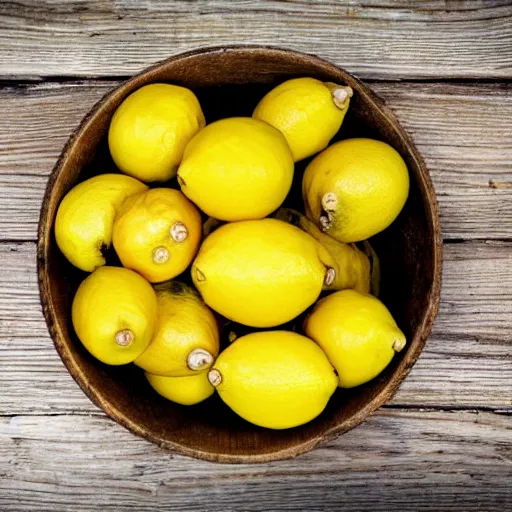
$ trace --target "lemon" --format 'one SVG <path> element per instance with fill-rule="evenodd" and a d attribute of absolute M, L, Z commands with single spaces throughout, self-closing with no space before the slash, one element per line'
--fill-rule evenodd
<path fill-rule="evenodd" d="M 340 128 L 347 111 L 353 91 L 350 87 L 342 86 L 329 82 L 325 83 L 312 78 L 295 78 L 287 81 L 277 86 L 261 99 L 253 113 L 253 117 L 265 121 L 281 131 L 285 136 L 291 149 L 295 161 L 299 161 L 324 149 Z"/>
<path fill-rule="evenodd" d="M 154 390 L 163 397 L 174 402 L 184 405 L 194 405 L 205 400 L 214 393 L 214 388 L 208 380 L 206 371 L 192 376 L 180 377 L 168 377 L 146 373 L 146 378 Z"/>
<path fill-rule="evenodd" d="M 129 197 L 120 208 L 114 222 L 113 231 L 113 245 L 123 265 L 138 272 L 151 282 L 161 282 L 172 278 L 181 273 L 189 266 L 199 247 L 202 230 L 201 216 L 196 207 L 179 191 L 166 188 L 155 188 L 143 193 Z"/>
<path fill-rule="evenodd" d="M 66 194 L 59 206 L 55 222 L 55 233 L 57 244 L 64 255 L 73 265 L 84 271 L 91 272 L 96 268 L 106 264 L 102 251 L 110 246 L 112 238 L 112 228 L 116 212 L 127 196 L 147 190 L 147 186 L 132 177 L 116 174 L 103 174 L 87 180 L 79 184 Z"/>
<path fill-rule="evenodd" d="M 372 282 L 372 265 L 367 254 L 356 247 L 355 244 L 345 244 L 336 240 L 323 232 L 309 219 L 295 210 L 286 208 L 281 208 L 275 213 L 275 218 L 282 220 L 298 227 L 313 236 L 317 241 L 323 245 L 333 258 L 332 273 L 334 277 L 329 284 L 324 284 L 324 290 L 331 290 L 354 289 L 363 293 L 367 293 L 372 289 L 378 289 L 378 282 Z M 372 261 L 377 257 L 375 256 Z"/>
<path fill-rule="evenodd" d="M 355 138 L 335 143 L 320 154 L 308 165 L 303 178 L 303 194 L 307 216 L 320 225 L 323 231 L 342 242 L 354 242 L 366 239 L 378 233 L 390 225 L 396 218 L 405 204 L 409 189 L 409 177 L 406 165 L 399 153 L 386 143 L 371 139 Z"/>
<path fill-rule="evenodd" d="M 114 113 L 108 133 L 108 142 L 112 158 L 120 170 L 145 182 L 164 181 L 174 177 L 182 158 L 185 147 L 194 134 L 205 126 L 205 119 L 198 101 L 193 92 L 186 88 L 168 84 L 158 83 L 144 86 L 127 97 Z"/>
<path fill-rule="evenodd" d="M 247 421 L 266 428 L 283 429 L 294 427 L 309 422 L 321 413 L 337 387 L 337 379 L 334 370 L 323 351 L 311 340 L 296 333 L 285 331 L 268 331 L 249 334 L 238 339 L 222 352 L 207 375 L 210 381 L 214 385 L 222 400 L 235 412 Z"/>
<path fill-rule="evenodd" d="M 138 274 L 128 269 L 108 266 L 103 266 L 94 271 L 80 285 L 72 303 L 72 321 L 76 334 L 87 350 L 95 357 L 104 363 L 112 365 L 119 365 L 133 362 L 149 345 L 155 328 L 157 316 L 157 302 L 155 293 L 150 284 Z"/>
<path fill-rule="evenodd" d="M 363 384 L 379 375 L 391 361 L 395 352 L 401 351 L 406 343 L 406 338 L 383 303 L 373 296 L 359 293 L 353 290 L 342 290 L 334 293 L 319 301 L 312 312 L 306 319 L 304 325 L 304 332 L 321 346 L 338 372 L 340 387 L 349 388 Z"/>
<path fill-rule="evenodd" d="M 208 215 L 220 220 L 233 221 L 263 218 L 279 207 L 290 190 L 294 169 L 293 159 L 285 138 L 278 130 L 264 122 L 250 118 L 229 118 L 212 123 L 198 133 L 188 144 L 178 171 L 178 178 L 182 191 Z"/>
<path fill-rule="evenodd" d="M 174 281 L 157 285 L 158 318 L 154 336 L 152 341 L 148 348 L 135 360 L 135 364 L 151 374 L 174 377 L 193 375 L 210 367 L 219 350 L 219 335 L 217 323 L 213 314 L 203 302 L 194 289 L 182 283 Z"/>
<path fill-rule="evenodd" d="M 318 298 L 325 280 L 330 280 L 330 256 L 316 240 L 298 228 L 276 219 L 264 219 L 225 224 L 217 229 L 205 239 L 192 266 L 192 279 L 207 305 L 231 320 L 253 327 L 271 327 L 287 322 L 301 313 Z"/>

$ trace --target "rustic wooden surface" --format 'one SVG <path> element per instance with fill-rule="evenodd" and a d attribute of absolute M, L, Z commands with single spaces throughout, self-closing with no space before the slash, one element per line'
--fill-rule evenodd
<path fill-rule="evenodd" d="M 374 510 L 511 510 L 512 498 L 512 2 L 503 0 L 445 1 L 438 0 L 256 1 L 73 0 L 69 1 L 0 1 L 0 333 L 0 511 L 85 510 L 139 511 Z M 64 369 L 48 335 L 39 303 L 35 266 L 35 239 L 39 208 L 48 175 L 67 137 L 94 102 L 113 86 L 154 61 L 183 50 L 223 43 L 271 44 L 316 53 L 372 82 L 372 86 L 389 104 L 413 136 L 430 169 L 439 198 L 445 248 L 444 279 L 440 313 L 427 347 L 393 401 L 359 428 L 295 460 L 252 466 L 222 466 L 170 454 L 128 433 L 91 404 Z"/>

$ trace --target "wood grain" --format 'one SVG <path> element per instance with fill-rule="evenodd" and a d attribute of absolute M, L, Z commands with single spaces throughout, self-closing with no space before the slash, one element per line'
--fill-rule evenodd
<path fill-rule="evenodd" d="M 512 353 L 510 349 L 512 341 L 512 242 L 467 242 L 459 244 L 446 244 L 444 254 L 444 277 L 440 311 L 432 334 L 419 360 L 393 400 L 392 405 L 419 407 L 425 406 L 479 408 L 512 409 Z M 16 415 L 21 414 L 89 413 L 97 411 L 68 374 L 54 348 L 41 312 L 35 267 L 35 245 L 31 243 L 0 243 L 0 340 L 0 414 Z"/>
<path fill-rule="evenodd" d="M 40 204 L 48 176 L 65 141 L 92 104 L 118 82 L 113 76 L 128 76 L 174 53 L 204 45 L 240 42 L 286 46 L 321 55 L 369 80 L 500 79 L 509 82 L 512 75 L 512 6 L 509 0 L 484 1 L 400 0 L 258 1 L 74 0 L 66 1 L 7 0 L 0 3 L 0 81 L 0 141 L 0 239 L 14 242 L 0 244 L 0 458 L 0 511 L 85 510 L 139 511 L 330 510 L 506 510 L 512 509 L 512 452 L 511 259 L 511 242 L 468 242 L 446 245 L 442 302 L 437 324 L 419 360 L 392 403 L 356 430 L 295 460 L 256 466 L 220 466 L 172 455 L 130 434 L 93 406 L 67 373 L 55 352 L 42 317 L 37 291 L 34 244 L 13 241 L 34 240 Z M 510 83 L 439 83 L 376 83 L 371 86 L 388 102 L 417 143 L 431 171 L 440 202 L 444 238 L 451 240 L 512 239 L 512 91 Z M 447 408 L 490 408 L 507 414 L 410 410 L 425 406 Z M 24 84 L 19 80 L 60 80 L 65 77 L 109 77 L 106 81 Z"/>
<path fill-rule="evenodd" d="M 416 2 L 402 0 L 392 3 L 381 0 L 340 2 L 335 0 L 316 2 L 294 0 L 285 2 L 275 0 L 235 2 L 225 0 L 167 1 L 111 0 L 51 2 L 24 0 L 20 2 L 3 1 L 0 7 L 0 77 L 19 77 L 132 75 L 152 63 L 179 52 L 213 44 L 252 44 L 280 46 L 317 54 L 365 78 L 509 78 L 512 74 L 512 4 L 503 0 L 490 2 L 485 0 L 454 2 L 424 0 Z"/>
<path fill-rule="evenodd" d="M 0 510 L 5 511 L 25 510 L 124 511 L 151 512 L 158 510 L 195 511 L 246 511 L 273 510 L 286 511 L 437 510 L 452 510 L 455 502 L 458 511 L 508 510 L 512 505 L 510 478 L 512 474 L 512 416 L 489 413 L 386 410 L 374 415 L 361 426 L 334 441 L 296 459 L 259 465 L 218 465 L 174 455 L 132 435 L 103 416 L 17 416 L 0 418 Z"/>
<path fill-rule="evenodd" d="M 405 128 L 411 133 L 430 170 L 440 203 L 442 228 L 445 239 L 501 239 L 512 238 L 512 94 L 512 84 L 456 84 L 376 83 L 371 86 L 394 109 Z M 0 90 L 0 110 L 10 123 L 0 123 L 0 239 L 17 240 L 35 240 L 40 205 L 46 184 L 46 180 L 71 132 L 95 102 L 119 82 L 94 81 L 96 82 L 59 84 L 53 83 L 22 87 L 5 87 Z"/>

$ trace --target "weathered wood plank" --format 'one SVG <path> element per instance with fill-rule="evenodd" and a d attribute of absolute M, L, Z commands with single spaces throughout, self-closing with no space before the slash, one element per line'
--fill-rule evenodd
<path fill-rule="evenodd" d="M 512 505 L 510 479 L 512 475 L 512 417 L 490 413 L 387 410 L 379 412 L 358 428 L 296 459 L 258 465 L 217 465 L 172 454 L 136 437 L 103 416 L 78 417 L 74 416 L 34 417 L 20 416 L 0 419 L 0 507 L 3 511 L 34 510 L 100 510 L 150 512 L 157 510 L 197 511 L 318 510 L 376 511 L 405 510 L 453 510 L 454 502 L 459 511 L 508 510 Z"/>
<path fill-rule="evenodd" d="M 441 1 L 395 2 L 353 0 L 349 2 L 330 1 L 314 2 L 297 0 L 284 2 L 276 0 L 233 2 L 225 0 L 168 1 L 111 0 L 53 2 L 25 1 L 2 1 L 0 8 L 0 77 L 64 75 L 83 76 L 130 75 L 156 61 L 178 52 L 209 45 L 244 44 L 276 45 L 318 54 L 364 77 L 394 79 L 436 77 L 509 78 L 512 74 L 512 6 L 506 1 L 484 1 L 445 2 Z"/>
<path fill-rule="evenodd" d="M 439 200 L 442 230 L 445 239 L 498 238 L 509 238 L 512 234 L 512 178 L 512 124 L 501 115 L 512 116 L 512 84 L 505 84 L 488 86 L 444 84 L 432 84 L 426 85 L 412 84 L 405 87 L 398 85 L 374 84 L 375 89 L 395 111 L 405 127 L 413 137 L 430 170 Z"/>
<path fill-rule="evenodd" d="M 220 466 L 167 453 L 125 431 L 92 405 L 66 372 L 47 333 L 38 298 L 34 243 L 0 243 L 0 511 L 85 510 L 144 511 L 369 510 L 512 510 L 512 292 L 512 162 L 512 84 L 376 83 L 373 88 L 386 99 L 415 139 L 430 169 L 439 195 L 445 239 L 507 239 L 511 242 L 469 242 L 446 245 L 442 303 L 438 320 L 424 353 L 392 403 L 355 430 L 297 460 L 254 466 Z M 512 75 L 512 4 L 507 1 L 369 0 L 286 1 L 167 0 L 83 0 L 57 1 L 10 0 L 0 2 L 0 79 L 55 77 L 127 76 L 170 54 L 210 44 L 250 43 L 279 45 L 319 54 L 362 76 L 374 80 L 461 78 L 510 79 Z M 38 213 L 47 178 L 67 137 L 93 103 L 117 81 L 82 82 L 45 84 L 0 88 L 0 240 L 35 240 Z M 503 413 L 408 410 L 428 406 L 437 408 L 494 409 Z"/>
<path fill-rule="evenodd" d="M 372 86 L 386 100 L 415 139 L 431 172 L 440 202 L 442 227 L 445 238 L 458 239 L 512 238 L 512 94 L 512 84 L 460 85 L 453 84 L 377 83 Z M 93 82 L 91 83 L 45 84 L 23 88 L 7 87 L 0 89 L 0 111 L 9 122 L 0 123 L 0 239 L 17 240 L 35 240 L 40 205 L 48 176 L 67 138 L 93 104 L 118 82 Z"/>
<path fill-rule="evenodd" d="M 421 357 L 391 404 L 417 407 L 426 406 L 512 409 L 512 273 L 512 242 L 445 244 L 444 279 L 440 312 L 434 330 Z M 93 412 L 97 410 L 83 394 L 64 368 L 49 337 L 40 307 L 35 268 L 35 247 L 33 243 L 13 244 L 0 244 L 0 355 L 0 414 L 33 414 L 71 412 L 78 413 Z"/>

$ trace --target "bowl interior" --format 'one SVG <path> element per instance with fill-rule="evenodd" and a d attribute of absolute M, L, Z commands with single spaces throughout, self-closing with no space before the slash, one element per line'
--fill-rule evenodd
<path fill-rule="evenodd" d="M 93 109 L 69 141 L 50 179 L 41 217 L 38 256 L 41 293 L 45 315 L 58 351 L 70 372 L 91 399 L 121 424 L 156 443 L 196 457 L 227 462 L 254 462 L 288 457 L 307 450 L 320 441 L 357 425 L 373 410 L 391 396 L 418 356 L 429 332 L 437 307 L 439 295 L 440 252 L 439 233 L 435 196 L 426 170 L 414 146 L 381 100 L 351 75 L 317 58 L 281 50 L 260 48 L 234 48 L 203 51 L 175 57 L 155 66 L 125 83 L 102 99 Z M 139 369 L 134 366 L 110 367 L 102 364 L 89 355 L 75 336 L 70 319 L 70 310 L 74 292 L 85 275 L 67 262 L 56 246 L 53 230 L 53 221 L 60 200 L 74 184 L 96 174 L 117 171 L 108 152 L 106 136 L 112 114 L 126 96 L 143 85 L 155 82 L 167 82 L 190 87 L 198 96 L 208 122 L 231 116 L 250 116 L 259 99 L 276 84 L 294 76 L 312 76 L 322 80 L 350 84 L 355 91 L 350 109 L 337 139 L 359 136 L 376 138 L 387 142 L 400 152 L 408 165 L 411 177 L 410 196 L 403 211 L 393 225 L 372 240 L 381 260 L 382 272 L 381 298 L 391 311 L 409 340 L 407 347 L 378 378 L 365 385 L 352 390 L 338 390 L 323 413 L 312 422 L 297 428 L 280 431 L 266 430 L 247 423 L 232 412 L 216 396 L 194 407 L 181 406 L 165 400 L 152 391 Z M 298 164 L 293 187 L 285 205 L 302 210 L 300 186 L 306 161 Z"/>

